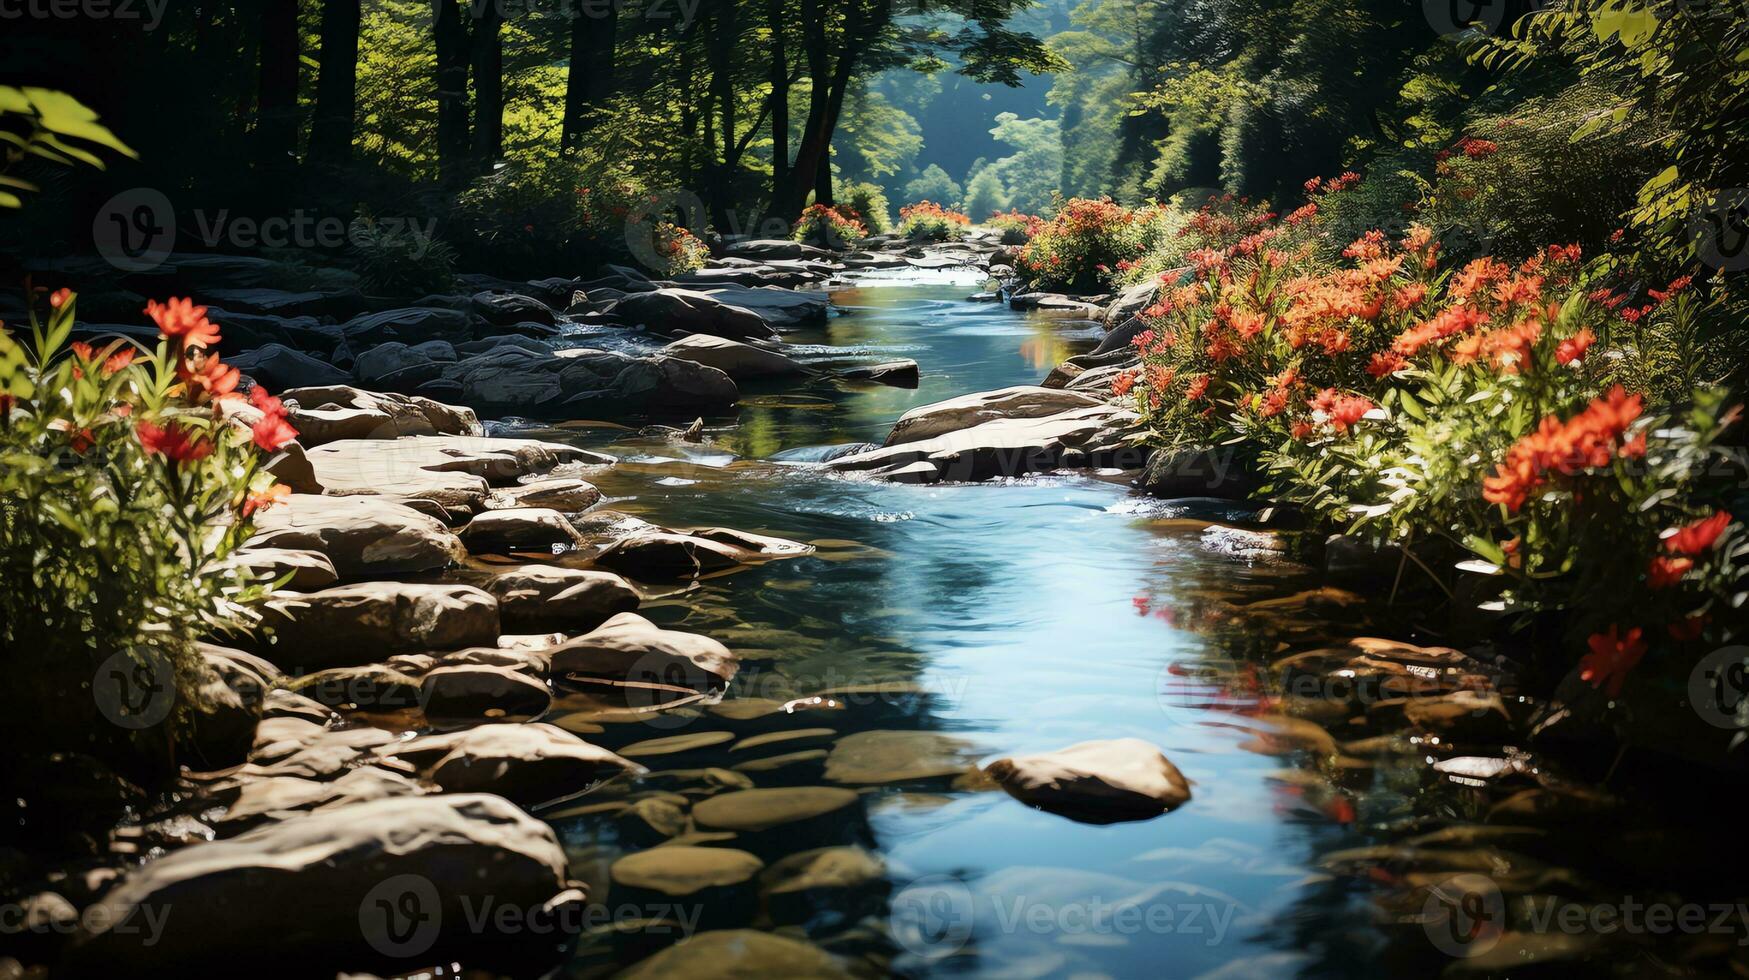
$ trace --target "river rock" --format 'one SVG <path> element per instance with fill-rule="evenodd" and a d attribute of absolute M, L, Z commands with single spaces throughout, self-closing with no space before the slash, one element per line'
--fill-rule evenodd
<path fill-rule="evenodd" d="M 487 724 L 463 732 L 430 768 L 426 777 L 446 792 L 494 792 L 527 806 L 574 795 L 599 781 L 623 773 L 641 773 L 644 768 L 555 727 L 540 723 L 520 724 Z"/>
<path fill-rule="evenodd" d="M 809 370 L 799 363 L 781 354 L 729 339 L 703 334 L 696 334 L 671 343 L 660 352 L 669 357 L 689 360 L 721 370 L 737 383 L 754 378 L 805 374 Z"/>
<path fill-rule="evenodd" d="M 289 579 L 278 587 L 295 591 L 314 591 L 331 586 L 338 581 L 338 574 L 332 563 L 325 555 L 315 551 L 274 548 L 244 548 L 235 553 L 238 564 L 255 572 L 257 577 L 275 582 L 289 575 Z"/>
<path fill-rule="evenodd" d="M 469 586 L 388 582 L 368 582 L 299 595 L 285 594 L 268 602 L 264 622 L 275 634 L 266 655 L 280 666 L 304 670 L 361 665 L 397 652 L 421 652 L 491 644 L 500 632 L 497 602 L 489 593 Z"/>
<path fill-rule="evenodd" d="M 226 362 L 257 382 L 275 391 L 299 387 L 345 385 L 352 381 L 352 376 L 347 372 L 327 362 L 280 344 L 269 344 L 255 350 L 228 356 Z"/>
<path fill-rule="evenodd" d="M 502 624 L 507 629 L 527 632 L 592 630 L 617 613 L 634 611 L 639 605 L 638 595 L 626 580 L 610 572 L 527 565 L 497 574 L 480 584 L 498 599 Z"/>
<path fill-rule="evenodd" d="M 723 690 L 738 670 L 737 658 L 726 646 L 706 636 L 661 629 L 633 612 L 616 613 L 595 630 L 553 648 L 550 652 L 553 672 L 616 682 L 653 683 L 702 691 Z"/>
<path fill-rule="evenodd" d="M 1040 418 L 1000 419 L 928 439 L 908 442 L 834 460 L 826 465 L 838 471 L 874 471 L 876 475 L 899 471 L 920 461 L 934 464 L 942 480 L 973 482 L 1065 467 L 1109 464 L 1124 454 L 1123 433 L 1137 418 L 1131 411 L 1101 404 Z"/>
<path fill-rule="evenodd" d="M 912 409 L 901 416 L 887 437 L 885 445 L 892 446 L 929 439 L 998 419 L 1024 419 L 1045 417 L 1076 409 L 1102 405 L 1102 400 L 1094 396 L 1034 386 L 1015 386 L 1007 388 L 965 395 Z"/>
<path fill-rule="evenodd" d="M 833 253 L 829 250 L 786 239 L 751 239 L 726 244 L 723 251 L 726 256 L 763 262 L 774 260 L 818 259 L 831 259 Z"/>
<path fill-rule="evenodd" d="M 677 288 L 667 288 L 648 292 L 629 294 L 613 302 L 607 311 L 629 324 L 643 324 L 652 332 L 671 335 L 705 334 L 737 340 L 775 338 L 775 332 L 763 317 L 751 310 L 723 302 L 703 292 Z"/>
<path fill-rule="evenodd" d="M 420 682 L 421 700 L 427 717 L 449 719 L 509 716 L 535 717 L 545 712 L 552 701 L 546 683 L 510 667 L 469 664 L 438 667 L 425 674 Z"/>
<path fill-rule="evenodd" d="M 414 392 L 420 386 L 441 376 L 445 364 L 456 360 L 454 349 L 445 344 L 449 356 L 442 360 L 432 357 L 430 351 L 400 342 L 391 342 L 366 349 L 356 355 L 352 369 L 359 382 L 374 390 L 397 392 Z"/>
<path fill-rule="evenodd" d="M 702 980 L 730 980 L 734 978 L 776 977 L 805 977 L 811 980 L 845 980 L 852 975 L 838 959 L 812 944 L 766 932 L 743 929 L 705 931 L 689 937 L 639 963 L 618 976 L 623 980 L 666 980 L 673 977 L 698 978 Z"/>
<path fill-rule="evenodd" d="M 880 857 L 859 847 L 837 846 L 810 850 L 792 854 L 772 863 L 761 875 L 763 888 L 767 895 L 789 894 L 824 889 L 852 888 L 881 880 L 886 872 L 886 865 Z"/>
<path fill-rule="evenodd" d="M 1150 454 L 1138 485 L 1144 492 L 1162 498 L 1213 497 L 1231 500 L 1247 500 L 1258 494 L 1263 478 L 1253 465 L 1228 446 L 1216 448 L 1157 449 Z"/>
<path fill-rule="evenodd" d="M 705 295 L 730 306 L 751 311 L 762 319 L 770 328 L 780 331 L 791 330 L 809 324 L 824 324 L 828 318 L 830 307 L 829 295 L 824 291 L 783 288 L 777 285 L 720 284 L 697 290 Z M 794 275 L 785 275 L 780 278 L 793 279 Z"/>
<path fill-rule="evenodd" d="M 688 360 L 665 357 L 640 357 L 620 352 L 583 348 L 538 352 L 505 345 L 463 359 L 445 369 L 444 380 L 457 385 L 457 399 L 477 409 L 499 415 L 615 418 L 641 414 L 677 415 L 720 412 L 733 405 L 740 395 L 733 381 L 722 372 Z"/>
<path fill-rule="evenodd" d="M 757 832 L 826 816 L 854 804 L 859 798 L 857 793 L 847 789 L 815 786 L 745 790 L 718 795 L 698 802 L 692 810 L 698 826 L 738 832 Z"/>
<path fill-rule="evenodd" d="M 393 575 L 441 569 L 465 556 L 465 548 L 443 523 L 393 500 L 370 496 L 339 497 L 293 494 L 277 505 L 260 512 L 255 517 L 256 535 L 250 539 L 251 546 L 313 551 L 325 555 L 343 580 L 373 575 Z"/>
<path fill-rule="evenodd" d="M 1134 738 L 1084 742 L 1056 751 L 996 760 L 983 770 L 1017 800 L 1088 823 L 1108 823 L 1151 818 L 1185 804 L 1191 796 L 1187 780 L 1156 746 Z"/>
<path fill-rule="evenodd" d="M 912 359 L 898 359 L 870 365 L 862 365 L 845 368 L 839 371 L 840 376 L 846 379 L 868 381 L 899 388 L 917 388 L 919 383 L 919 365 Z"/>
<path fill-rule="evenodd" d="M 706 573 L 762 561 L 803 556 L 812 553 L 812 547 L 799 542 L 725 528 L 707 528 L 686 532 L 677 532 L 618 514 L 603 511 L 583 530 L 590 535 L 592 527 L 600 527 L 613 538 L 593 556 L 593 563 L 640 580 L 689 579 Z"/>
<path fill-rule="evenodd" d="M 410 307 L 362 315 L 342 325 L 341 331 L 347 343 L 355 350 L 362 350 L 393 342 L 416 344 L 432 340 L 442 340 L 452 344 L 475 339 L 477 323 L 484 324 L 470 313 L 458 310 L 424 307 Z"/>
<path fill-rule="evenodd" d="M 317 670 L 295 678 L 288 683 L 291 690 L 318 703 L 334 709 L 392 711 L 416 708 L 420 705 L 420 682 L 416 676 L 388 664 L 364 664 Z"/>
<path fill-rule="evenodd" d="M 333 495 L 380 495 L 430 501 L 450 512 L 483 511 L 490 486 L 513 484 L 524 476 L 545 472 L 565 463 L 606 464 L 613 458 L 556 443 L 522 439 L 457 436 L 423 436 L 388 440 L 342 440 L 317 447 L 307 454 L 319 482 Z"/>
<path fill-rule="evenodd" d="M 567 880 L 565 855 L 551 829 L 499 797 L 482 794 L 382 798 L 270 824 L 234 838 L 186 847 L 132 871 L 101 900 L 102 913 L 85 916 L 68 958 L 69 972 L 81 975 L 220 975 L 266 952 L 306 974 L 375 969 L 400 973 L 406 961 L 383 955 L 420 946 L 420 956 L 435 963 L 464 959 L 485 969 L 524 969 L 556 955 L 550 944 L 530 944 L 523 930 L 500 934 L 489 921 L 483 933 L 469 928 L 469 912 L 488 905 L 536 913 L 582 899 Z M 411 902 L 411 922 L 389 918 L 386 909 L 408 911 Z M 159 918 L 157 930 L 142 928 L 147 912 Z"/>
<path fill-rule="evenodd" d="M 237 796 L 218 820 L 219 825 L 228 830 L 242 829 L 272 820 L 279 820 L 380 799 L 419 795 L 425 791 L 411 779 L 381 768 L 368 766 L 350 770 L 333 780 L 315 780 L 286 776 L 280 776 L 244 781 Z"/>
<path fill-rule="evenodd" d="M 487 497 L 485 505 L 488 509 L 547 508 L 565 513 L 575 513 L 587 510 L 602 499 L 601 492 L 593 485 L 577 478 L 561 478 L 540 479 L 494 490 Z"/>
<path fill-rule="evenodd" d="M 616 886 L 673 897 L 693 896 L 702 892 L 709 893 L 751 881 L 766 866 L 756 855 L 728 848 L 675 845 L 655 848 L 622 857 L 611 866 L 611 878 Z"/>
<path fill-rule="evenodd" d="M 342 439 L 391 439 L 403 436 L 443 435 L 479 436 L 484 432 L 473 409 L 441 403 L 429 398 L 402 394 L 371 392 L 345 385 L 297 388 L 279 393 L 289 408 L 289 419 L 299 432 L 299 442 L 307 448 Z"/>
<path fill-rule="evenodd" d="M 826 763 L 826 778 L 834 782 L 855 785 L 872 785 L 953 777 L 965 773 L 975 757 L 969 742 L 935 732 L 872 730 L 849 734 L 835 744 Z"/>
<path fill-rule="evenodd" d="M 526 507 L 503 509 L 490 509 L 474 517 L 458 534 L 471 553 L 498 553 L 511 550 L 562 550 L 574 547 L 582 542 L 581 537 L 559 511 L 543 508 Z"/>
<path fill-rule="evenodd" d="M 497 326 L 509 326 L 524 323 L 534 323 L 549 326 L 557 324 L 556 312 L 546 303 L 525 293 L 531 287 L 523 286 L 524 292 L 502 290 L 488 290 L 475 293 L 471 298 L 473 310 L 487 322 Z M 567 289 L 566 298 L 570 295 Z"/>

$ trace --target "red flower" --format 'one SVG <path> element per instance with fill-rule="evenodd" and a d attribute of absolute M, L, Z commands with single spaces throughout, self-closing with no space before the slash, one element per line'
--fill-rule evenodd
<path fill-rule="evenodd" d="M 131 364 L 136 354 L 135 348 L 128 346 L 124 346 L 104 361 L 102 370 L 105 375 L 112 375 L 122 370 Z"/>
<path fill-rule="evenodd" d="M 1202 374 L 1194 377 L 1188 382 L 1185 394 L 1188 401 L 1195 401 L 1202 399 L 1207 392 L 1210 382 L 1209 375 Z"/>
<path fill-rule="evenodd" d="M 1710 550 L 1732 519 L 1731 513 L 1720 510 L 1706 518 L 1691 523 L 1676 531 L 1663 541 L 1665 549 L 1673 554 L 1699 557 Z"/>
<path fill-rule="evenodd" d="M 1559 342 L 1556 351 L 1556 358 L 1559 364 L 1565 366 L 1582 359 L 1589 348 L 1597 339 L 1594 333 L 1588 328 L 1583 327 L 1571 336 Z"/>
<path fill-rule="evenodd" d="M 53 292 L 50 297 L 50 305 L 52 309 L 57 310 L 61 309 L 68 300 L 72 298 L 72 291 L 68 288 L 63 287 Z"/>
<path fill-rule="evenodd" d="M 241 378 L 238 369 L 224 364 L 217 355 L 207 355 L 198 350 L 178 363 L 177 376 L 185 386 L 187 397 L 195 403 L 237 397 L 235 390 Z"/>
<path fill-rule="evenodd" d="M 1114 396 L 1121 397 L 1127 396 L 1132 389 L 1138 377 L 1138 373 L 1133 370 L 1125 370 L 1114 376 L 1112 380 L 1111 389 Z"/>
<path fill-rule="evenodd" d="M 88 343 L 81 341 L 74 341 L 70 344 L 70 348 L 75 357 L 83 361 L 88 361 L 92 359 L 95 353 L 94 348 Z"/>
<path fill-rule="evenodd" d="M 285 445 L 298 437 L 298 431 L 287 422 L 284 415 L 271 413 L 266 415 L 252 427 L 252 437 L 255 444 L 267 452 L 277 452 Z"/>
<path fill-rule="evenodd" d="M 1368 373 L 1375 378 L 1382 378 L 1404 368 L 1408 364 L 1402 356 L 1393 352 L 1382 352 L 1373 355 L 1367 366 Z"/>
<path fill-rule="evenodd" d="M 1582 657 L 1580 664 L 1580 678 L 1596 687 L 1605 686 L 1610 698 L 1618 696 L 1627 674 L 1637 665 L 1647 648 L 1642 639 L 1642 630 L 1636 627 L 1619 636 L 1617 625 L 1611 625 L 1607 633 L 1594 634 L 1587 640 L 1591 652 Z"/>
<path fill-rule="evenodd" d="M 213 448 L 212 443 L 204 436 L 176 422 L 171 422 L 162 427 L 147 421 L 141 421 L 136 428 L 136 435 L 148 454 L 161 455 L 178 464 L 199 460 L 210 454 Z"/>
<path fill-rule="evenodd" d="M 271 506 L 287 497 L 291 494 L 291 488 L 287 485 L 275 483 L 268 490 L 261 493 L 247 495 L 241 508 L 241 516 L 247 518 L 257 511 Z"/>
<path fill-rule="evenodd" d="M 1671 638 L 1678 642 L 1693 642 L 1701 637 L 1707 623 L 1707 616 L 1690 616 L 1678 622 L 1667 624 L 1666 631 Z"/>
<path fill-rule="evenodd" d="M 1295 422 L 1292 426 L 1291 433 L 1292 438 L 1296 440 L 1304 440 L 1310 437 L 1316 429 L 1310 421 L 1301 419 Z"/>
<path fill-rule="evenodd" d="M 207 307 L 194 305 L 190 298 L 172 298 L 166 303 L 149 301 L 145 311 L 159 327 L 161 336 L 166 339 L 179 340 L 182 347 L 210 348 L 216 346 L 221 338 L 217 327 L 206 318 Z"/>
<path fill-rule="evenodd" d="M 258 384 L 250 390 L 248 398 L 251 405 L 270 415 L 276 414 L 284 415 L 286 411 L 281 399 L 270 394 L 264 386 Z"/>
<path fill-rule="evenodd" d="M 1647 571 L 1648 587 L 1653 590 L 1662 590 L 1678 584 L 1685 573 L 1694 567 L 1693 559 L 1683 557 L 1671 557 L 1660 555 L 1651 559 Z"/>
<path fill-rule="evenodd" d="M 1483 478 L 1483 498 L 1492 503 L 1504 504 L 1512 512 L 1518 511 L 1551 472 L 1570 475 L 1584 469 L 1606 467 L 1616 455 L 1631 457 L 1644 454 L 1643 434 L 1623 442 L 1627 429 L 1643 410 L 1643 396 L 1629 394 L 1618 384 L 1605 395 L 1592 401 L 1583 412 L 1564 422 L 1552 415 L 1542 419 L 1537 430 L 1524 436 L 1511 447 L 1493 475 Z"/>

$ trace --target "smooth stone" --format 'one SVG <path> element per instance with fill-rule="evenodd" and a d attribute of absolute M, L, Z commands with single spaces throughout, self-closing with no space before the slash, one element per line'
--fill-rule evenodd
<path fill-rule="evenodd" d="M 1157 747 L 1135 738 L 1083 742 L 1055 751 L 995 760 L 983 770 L 1004 789 L 1024 803 L 1086 822 L 1105 823 L 1145 819 L 1176 809 L 1192 798 L 1187 780 Z"/>
<path fill-rule="evenodd" d="M 315 780 L 285 776 L 245 781 L 238 796 L 219 819 L 220 825 L 252 825 L 267 820 L 277 820 L 384 798 L 419 795 L 423 792 L 417 783 L 405 777 L 381 768 L 367 766 L 350 770 L 334 780 Z"/>
<path fill-rule="evenodd" d="M 756 378 L 807 374 L 809 369 L 784 355 L 725 338 L 701 334 L 696 334 L 671 343 L 659 352 L 666 356 L 688 360 L 721 370 L 736 382 Z"/>
<path fill-rule="evenodd" d="M 277 548 L 246 548 L 235 553 L 237 563 L 256 572 L 259 577 L 272 582 L 291 576 L 277 587 L 301 592 L 316 591 L 334 585 L 339 579 L 336 569 L 327 556 L 317 551 Z"/>
<path fill-rule="evenodd" d="M 738 752 L 771 745 L 800 741 L 812 742 L 830 738 L 836 734 L 836 729 L 819 727 L 786 730 L 750 736 L 742 739 L 730 747 L 729 752 Z"/>
<path fill-rule="evenodd" d="M 266 657 L 283 667 L 307 670 L 368 663 L 393 653 L 452 649 L 491 644 L 501 632 L 496 599 L 483 590 L 461 585 L 427 585 L 390 582 L 371 582 L 341 586 L 309 594 L 282 593 L 267 603 L 264 624 L 273 631 L 272 644 L 264 647 Z"/>
<path fill-rule="evenodd" d="M 824 888 L 852 888 L 883 879 L 886 872 L 885 862 L 878 856 L 860 847 L 848 846 L 833 846 L 794 853 L 774 862 L 760 875 L 765 894 L 788 894 Z"/>
<path fill-rule="evenodd" d="M 544 682 L 512 667 L 466 664 L 438 667 L 425 674 L 420 683 L 421 699 L 426 715 L 435 718 L 462 718 L 485 717 L 495 711 L 500 716 L 535 717 L 545 712 L 551 703 L 551 694 Z"/>
<path fill-rule="evenodd" d="M 343 580 L 371 575 L 392 575 L 441 569 L 466 556 L 461 542 L 442 522 L 392 500 L 366 496 L 334 497 L 295 494 L 255 516 L 256 535 L 250 539 L 251 546 L 313 551 L 325 555 Z"/>
<path fill-rule="evenodd" d="M 301 387 L 349 384 L 353 379 L 349 373 L 327 362 L 280 344 L 268 344 L 258 349 L 225 357 L 226 362 L 257 382 L 275 391 Z"/>
<path fill-rule="evenodd" d="M 847 980 L 852 974 L 834 957 L 812 944 L 766 932 L 744 929 L 706 931 L 689 937 L 635 965 L 618 976 L 623 980 L 667 980 L 674 977 L 685 977 L 689 980 L 750 980 L 754 978 L 808 978 L 812 980 Z"/>
<path fill-rule="evenodd" d="M 687 334 L 705 334 L 737 340 L 774 338 L 775 332 L 766 319 L 750 309 L 725 303 L 705 293 L 687 289 L 665 288 L 647 292 L 631 293 L 613 302 L 607 311 L 627 323 L 642 324 L 653 332 L 670 335 Z"/>
<path fill-rule="evenodd" d="M 718 641 L 700 635 L 661 629 L 633 612 L 618 613 L 591 632 L 553 648 L 550 652 L 554 675 L 571 674 L 617 682 L 653 683 L 709 691 L 722 690 L 739 670 L 736 656 Z"/>
<path fill-rule="evenodd" d="M 673 845 L 651 849 L 622 857 L 611 866 L 611 877 L 615 885 L 655 892 L 672 897 L 690 896 L 705 890 L 742 884 L 751 880 L 765 868 L 764 862 L 748 852 L 728 848 Z"/>
<path fill-rule="evenodd" d="M 493 792 L 526 806 L 576 795 L 601 780 L 624 773 L 641 773 L 643 767 L 553 726 L 541 723 L 489 724 L 464 731 L 447 743 L 448 751 L 431 765 L 425 777 L 447 793 Z M 419 751 L 417 738 L 389 754 Z"/>
<path fill-rule="evenodd" d="M 739 772 L 767 772 L 805 763 L 822 762 L 830 756 L 826 749 L 809 749 L 772 756 L 752 759 L 734 764 L 732 770 Z"/>
<path fill-rule="evenodd" d="M 912 409 L 900 416 L 887 437 L 885 445 L 892 446 L 929 439 L 998 419 L 1022 419 L 1046 417 L 1075 409 L 1101 405 L 1103 400 L 1087 394 L 1024 385 L 960 396 Z"/>
<path fill-rule="evenodd" d="M 442 403 L 429 398 L 364 390 L 347 385 L 300 387 L 279 393 L 287 404 L 289 421 L 299 430 L 299 441 L 307 448 L 343 439 L 391 439 L 406 436 L 444 435 L 483 436 L 483 428 L 472 409 Z"/>
<path fill-rule="evenodd" d="M 421 704 L 421 689 L 418 677 L 387 664 L 366 664 L 329 668 L 304 674 L 287 682 L 290 690 L 327 707 L 388 711 L 416 708 Z"/>
<path fill-rule="evenodd" d="M 488 510 L 475 516 L 458 534 L 471 553 L 489 553 L 510 550 L 567 550 L 582 543 L 582 538 L 559 511 L 544 508 L 523 507 L 504 509 Z"/>
<path fill-rule="evenodd" d="M 595 486 L 583 480 L 570 478 L 547 478 L 492 490 L 484 503 L 488 509 L 548 508 L 565 513 L 583 512 L 601 501 L 602 495 Z"/>
<path fill-rule="evenodd" d="M 1100 457 L 1117 457 L 1133 450 L 1123 444 L 1123 434 L 1137 417 L 1129 410 L 1101 404 L 1039 418 L 1002 418 L 927 439 L 903 443 L 830 461 L 828 468 L 841 471 L 892 471 L 923 460 L 936 466 L 942 479 L 967 482 L 1014 476 L 1073 465 L 1097 465 Z"/>
<path fill-rule="evenodd" d="M 734 739 L 733 733 L 719 731 L 684 734 L 640 741 L 622 747 L 619 751 L 621 755 L 630 758 L 675 754 L 723 744 Z"/>
<path fill-rule="evenodd" d="M 499 600 L 501 621 L 505 628 L 522 631 L 593 631 L 617 613 L 635 611 L 640 601 L 636 592 L 624 578 L 609 572 L 534 565 L 527 565 L 499 573 L 479 584 Z"/>
<path fill-rule="evenodd" d="M 849 367 L 839 370 L 840 376 L 847 379 L 874 382 L 894 387 L 911 389 L 918 387 L 920 378 L 919 365 L 912 359 L 897 359 L 875 364 Z"/>
<path fill-rule="evenodd" d="M 547 472 L 565 463 L 602 464 L 614 462 L 610 457 L 558 444 L 523 439 L 462 436 L 424 436 L 385 440 L 340 440 L 315 448 L 307 454 L 320 484 L 332 495 L 375 495 L 430 500 L 450 511 L 484 510 L 490 487 L 517 483 L 522 477 Z"/>
<path fill-rule="evenodd" d="M 693 816 L 698 826 L 733 831 L 761 831 L 822 816 L 842 809 L 857 802 L 858 794 L 852 790 L 830 787 L 794 787 L 788 788 L 754 789 L 723 794 L 700 801 L 693 807 Z"/>

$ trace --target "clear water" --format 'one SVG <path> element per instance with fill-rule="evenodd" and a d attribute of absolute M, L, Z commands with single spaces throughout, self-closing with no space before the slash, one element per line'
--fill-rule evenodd
<path fill-rule="evenodd" d="M 870 285 L 834 295 L 843 313 L 823 328 L 786 339 L 919 361 L 923 378 L 917 391 L 819 381 L 753 396 L 735 419 L 712 420 L 703 446 L 584 426 L 538 431 L 617 453 L 625 462 L 596 476 L 612 508 L 675 527 L 723 525 L 818 543 L 818 554 L 750 569 L 647 602 L 643 612 L 662 623 L 719 637 L 746 658 L 728 697 L 785 700 L 845 686 L 887 684 L 880 692 L 840 696 L 850 707 L 739 724 L 710 713 L 649 724 L 611 724 L 587 737 L 613 747 L 672 734 L 830 727 L 841 737 L 860 730 L 921 730 L 953 739 L 964 769 L 1004 755 L 1127 736 L 1159 744 L 1195 785 L 1191 804 L 1153 820 L 1096 827 L 1028 808 L 1005 794 L 935 776 L 870 787 L 827 837 L 793 844 L 861 843 L 886 860 L 885 881 L 839 908 L 824 902 L 802 914 L 760 913 L 756 899 L 727 914 L 727 924 L 798 930 L 829 950 L 915 975 L 1176 977 L 1372 973 L 1365 952 L 1377 935 L 1313 858 L 1351 841 L 1351 813 L 1279 775 L 1293 753 L 1255 734 L 1257 705 L 1228 691 L 1204 699 L 1195 680 L 1207 666 L 1231 667 L 1229 646 L 1188 627 L 1200 602 L 1278 595 L 1310 584 L 1308 571 L 1283 560 L 1234 557 L 1212 546 L 1204 527 L 1097 477 L 1053 475 L 991 484 L 915 487 L 844 478 L 770 457 L 823 444 L 880 440 L 902 411 L 957 394 L 1038 381 L 1054 364 L 1099 336 L 1091 327 L 964 301 L 971 281 L 918 285 Z M 605 882 L 608 862 L 630 849 L 612 816 L 555 818 L 581 877 Z M 724 765 L 830 744 L 813 742 L 731 754 L 726 744 L 640 761 L 659 771 Z M 649 948 L 618 936 L 585 943 L 571 967 L 578 976 L 629 964 Z M 828 784 L 816 759 L 748 775 L 760 786 Z M 791 844 L 757 844 L 768 863 Z M 1359 938 L 1316 940 L 1352 927 Z"/>

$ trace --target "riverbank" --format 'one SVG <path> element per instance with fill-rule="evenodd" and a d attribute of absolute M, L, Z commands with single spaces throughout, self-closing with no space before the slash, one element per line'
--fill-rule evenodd
<path fill-rule="evenodd" d="M 792 332 L 794 360 L 913 356 L 921 371 L 915 392 L 819 375 L 744 395 L 738 421 L 711 415 L 698 430 L 495 422 L 492 432 L 532 440 L 514 448 L 457 433 L 426 451 L 334 442 L 305 448 L 324 490 L 391 490 L 396 502 L 307 496 L 264 514 L 266 544 L 308 545 L 352 593 L 288 609 L 290 629 L 261 655 L 348 659 L 324 685 L 236 654 L 213 654 L 260 674 L 263 712 L 240 768 L 186 776 L 188 798 L 145 810 L 105 839 L 82 892 L 53 877 L 31 907 L 53 923 L 131 902 L 207 934 L 215 923 L 174 909 L 238 906 L 234 946 L 159 944 L 127 955 L 190 958 L 339 951 L 405 969 L 443 957 L 488 962 L 494 944 L 557 955 L 527 922 L 560 920 L 581 933 L 573 969 L 594 976 L 656 954 L 642 972 L 758 965 L 771 972 L 929 972 L 1035 964 L 1129 975 L 1168 958 L 1188 977 L 1218 970 L 1357 972 L 1369 961 L 1435 969 L 1450 962 L 1421 917 L 1485 873 L 1502 899 L 1552 895 L 1593 908 L 1658 886 L 1662 900 L 1714 900 L 1732 891 L 1683 848 L 1720 838 L 1671 830 L 1699 813 L 1662 811 L 1647 825 L 1641 792 L 1619 798 L 1523 749 L 1532 701 L 1492 657 L 1355 639 L 1396 627 L 1391 611 L 1327 584 L 1286 536 L 1257 526 L 1255 508 L 1206 500 L 1154 502 L 1129 497 L 1119 459 L 1100 458 L 1102 424 L 1041 431 L 1019 415 L 1063 393 L 1024 385 L 1097 338 L 1098 327 L 958 300 L 966 285 L 877 287 L 869 280 L 833 294 L 845 314 Z M 1158 744 L 1190 781 L 1192 800 L 1154 819 L 1100 826 L 1029 808 L 975 773 L 996 758 L 1127 736 Z M 927 464 L 942 486 L 831 475 L 833 446 L 884 441 L 904 413 L 950 396 L 1020 387 L 998 419 L 960 411 L 869 473 Z M 240 903 L 234 879 L 196 875 L 149 889 L 215 847 L 246 864 L 302 839 L 361 834 L 364 867 L 243 874 L 254 899 Z M 1526 930 L 1522 916 L 1472 967 L 1617 957 L 1613 941 Z M 297 405 L 293 424 L 357 419 L 420 424 L 399 402 L 346 394 L 353 407 Z M 411 893 L 436 930 L 363 930 L 364 897 L 390 881 L 389 908 Z M 503 875 L 486 883 L 442 878 L 444 833 L 478 837 L 459 863 Z M 436 827 L 404 866 L 373 856 L 401 827 Z M 1680 935 L 1659 940 L 1655 955 L 1729 959 L 1712 939 Z M 959 459 L 1032 471 L 983 485 L 955 484 Z M 1134 908 L 1139 929 L 1084 927 L 1061 913 Z M 486 899 L 518 911 L 513 929 L 470 929 Z M 1279 948 L 1280 925 L 1310 919 L 1317 941 Z M 545 822 L 456 794 L 502 793 Z M 635 602 L 653 627 L 601 626 Z M 378 512 L 331 523 L 306 517 L 337 506 Z M 551 722 L 499 737 L 505 718 Z M 469 718 L 433 724 L 432 700 Z M 1689 869 L 1680 882 L 1653 876 L 1651 866 Z M 299 629 L 326 604 L 334 616 Z"/>

